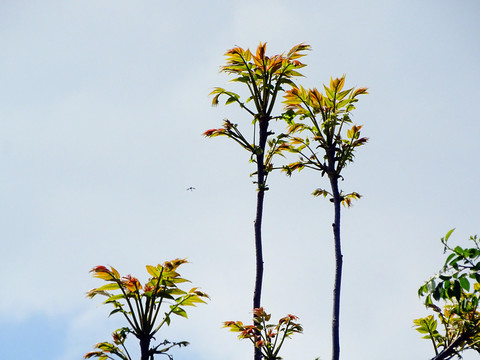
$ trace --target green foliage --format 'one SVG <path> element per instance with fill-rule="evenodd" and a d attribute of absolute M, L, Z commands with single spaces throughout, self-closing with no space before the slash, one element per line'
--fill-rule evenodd
<path fill-rule="evenodd" d="M 428 280 L 418 291 L 418 295 L 424 298 L 425 305 L 433 311 L 434 315 L 414 320 L 416 330 L 424 334 L 423 338 L 431 340 L 435 353 L 435 359 L 449 359 L 455 356 L 461 357 L 460 353 L 466 350 L 471 349 L 480 353 L 480 313 L 478 309 L 480 294 L 480 248 L 477 236 L 470 237 L 474 247 L 464 249 L 460 246 L 451 247 L 448 241 L 454 230 L 452 228 L 441 241 L 444 246 L 444 253 L 449 253 L 442 268 L 437 275 Z M 437 331 L 437 321 L 443 328 L 442 332 Z"/>
<path fill-rule="evenodd" d="M 260 349 L 263 358 L 267 360 L 274 360 L 283 359 L 278 355 L 285 340 L 295 333 L 302 333 L 303 327 L 295 321 L 299 318 L 290 314 L 280 319 L 277 324 L 267 324 L 272 315 L 266 313 L 263 308 L 257 308 L 253 310 L 254 318 L 253 316 L 254 325 L 244 325 L 239 321 L 228 321 L 224 323 L 224 327 L 228 328 L 233 332 L 239 332 L 238 339 L 248 339 L 253 343 L 256 348 Z"/>
<path fill-rule="evenodd" d="M 221 71 L 235 76 L 231 81 L 245 83 L 249 91 L 249 96 L 244 103 L 240 100 L 240 96 L 237 94 L 218 87 L 211 92 L 213 105 L 218 105 L 220 96 L 227 96 L 225 104 L 236 103 L 252 115 L 256 114 L 270 115 L 273 109 L 278 92 L 283 90 L 282 86 L 287 85 L 294 85 L 292 78 L 302 76 L 297 70 L 305 66 L 296 59 L 304 56 L 303 51 L 311 49 L 307 44 L 299 44 L 292 48 L 287 54 L 275 55 L 270 57 L 266 56 L 266 43 L 260 43 L 254 56 L 249 49 L 245 50 L 239 47 L 234 48 L 226 52 L 225 56 L 227 60 L 226 64 L 221 69 Z M 253 101 L 254 109 L 249 108 L 244 104 Z"/>
<path fill-rule="evenodd" d="M 239 129 L 237 124 L 225 120 L 222 128 L 206 130 L 203 135 L 207 137 L 226 136 L 232 139 L 245 149 L 251 153 L 250 160 L 260 165 L 265 176 L 261 181 L 257 181 L 259 189 L 266 190 L 266 177 L 273 170 L 273 156 L 282 152 L 287 147 L 283 134 L 273 140 L 267 141 L 268 137 L 274 133 L 268 131 L 268 124 L 271 119 L 283 117 L 273 117 L 272 112 L 279 93 L 284 91 L 284 86 L 294 86 L 293 78 L 302 76 L 297 70 L 306 65 L 297 60 L 304 56 L 303 52 L 310 49 L 309 45 L 301 44 L 296 45 L 286 54 L 266 56 L 266 44 L 260 43 L 254 56 L 249 49 L 245 50 L 239 47 L 231 49 L 225 55 L 227 62 L 220 70 L 235 77 L 230 81 L 243 83 L 247 88 L 249 97 L 243 102 L 239 94 L 217 87 L 211 92 L 212 100 L 212 105 L 217 106 L 221 97 L 226 98 L 225 105 L 236 103 L 252 116 L 254 126 L 260 123 L 258 135 L 254 132 L 253 139 L 248 140 Z M 258 175 L 258 170 L 251 175 Z"/>
<path fill-rule="evenodd" d="M 355 192 L 350 193 L 345 195 L 342 191 L 340 194 L 340 200 L 344 206 L 350 207 L 351 205 L 352 200 L 356 200 L 361 198 L 361 195 Z M 324 189 L 318 188 L 311 194 L 316 197 L 321 196 L 325 198 L 330 195 L 330 201 L 333 202 L 333 195 L 328 191 Z"/>
<path fill-rule="evenodd" d="M 114 307 L 109 316 L 118 313 L 122 314 L 127 321 L 129 326 L 116 330 L 113 334 L 113 343 L 103 342 L 95 345 L 96 351 L 87 353 L 84 358 L 97 358 L 101 360 L 113 359 L 112 354 L 123 360 L 132 360 L 124 344 L 128 334 L 132 334 L 140 340 L 142 352 L 142 359 L 153 359 L 154 354 L 160 354 L 169 356 L 166 352 L 174 346 L 187 346 L 187 342 L 171 343 L 167 341 L 151 348 L 149 346 L 151 340 L 164 324 L 170 325 L 172 315 L 188 318 L 184 307 L 204 303 L 208 295 L 194 287 L 187 292 L 181 289 L 177 285 L 188 281 L 180 276 L 176 269 L 187 261 L 183 259 L 176 259 L 155 267 L 147 265 L 147 271 L 152 277 L 142 286 L 138 279 L 129 275 L 122 277 L 114 267 L 96 266 L 91 271 L 94 277 L 105 280 L 107 284 L 89 291 L 86 296 L 92 298 L 98 295 L 106 296 L 105 304 L 110 304 Z M 165 308 L 164 313 L 160 316 L 160 310 Z M 148 345 L 142 348 L 142 343 Z"/>
<path fill-rule="evenodd" d="M 93 347 L 97 350 L 87 353 L 83 359 L 98 358 L 99 360 L 116 359 L 110 355 L 114 355 L 123 360 L 130 360 L 131 358 L 124 344 L 128 333 L 130 332 L 130 329 L 124 327 L 113 332 L 112 336 L 113 338 L 113 343 L 105 342 L 98 343 Z"/>
<path fill-rule="evenodd" d="M 116 341 L 117 335 L 117 331 L 112 334 L 113 338 L 113 343 L 106 342 L 98 343 L 93 347 L 98 350 L 87 353 L 84 357 L 84 359 L 97 358 L 100 360 L 114 359 L 113 355 L 117 356 L 120 360 L 131 360 L 130 354 L 128 352 L 123 343 L 119 343 Z M 170 342 L 167 340 L 163 340 L 165 341 L 150 349 L 150 357 L 152 360 L 154 355 L 163 355 L 167 356 L 171 360 L 173 360 L 173 358 L 168 352 L 171 348 L 176 347 L 180 347 L 189 345 L 189 343 L 185 341 L 177 342 Z M 123 350 L 118 347 L 118 345 L 122 346 Z"/>
<path fill-rule="evenodd" d="M 288 134 L 290 141 L 288 150 L 299 155 L 299 160 L 284 166 L 284 170 L 289 176 L 296 170 L 307 168 L 320 171 L 322 176 L 326 174 L 330 177 L 338 178 L 348 163 L 353 161 L 355 149 L 367 143 L 367 138 L 361 136 L 360 131 L 362 127 L 352 123 L 350 112 L 355 109 L 354 104 L 358 101 L 357 96 L 368 93 L 366 88 L 343 90 L 345 75 L 340 78 L 331 79 L 329 88 L 324 84 L 325 95 L 315 88 L 308 90 L 301 87 L 294 87 L 285 93 L 284 100 L 287 112 L 284 118 L 288 125 Z M 354 192 L 349 194 L 340 193 L 341 200 L 344 205 L 351 206 L 351 200 L 361 197 L 358 193 Z M 333 196 L 329 192 L 318 188 L 312 195 Z"/>

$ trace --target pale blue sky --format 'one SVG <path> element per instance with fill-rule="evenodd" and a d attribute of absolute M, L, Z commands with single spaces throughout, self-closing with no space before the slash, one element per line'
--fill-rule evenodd
<path fill-rule="evenodd" d="M 107 319 L 108 308 L 84 297 L 86 291 L 100 284 L 87 273 L 94 265 L 107 264 L 145 280 L 144 265 L 186 256 L 192 261 L 181 272 L 213 297 L 209 305 L 190 310 L 190 320 L 178 319 L 158 337 L 192 342 L 190 346 L 176 352 L 175 360 L 245 359 L 251 356 L 251 347 L 220 327 L 223 320 L 249 320 L 254 276 L 253 227 L 255 189 L 248 174 L 253 171 L 247 153 L 225 139 L 204 139 L 201 132 L 220 125 L 224 117 L 248 127 L 251 120 L 234 106 L 211 108 L 208 94 L 214 86 L 229 86 L 227 77 L 218 73 L 226 50 L 237 45 L 253 48 L 265 40 L 270 54 L 286 51 L 299 42 L 311 44 L 301 85 L 319 87 L 333 76 L 347 75 L 347 86 L 368 86 L 371 95 L 361 97 L 354 118 L 371 141 L 357 152 L 356 162 L 346 169 L 343 189 L 365 195 L 354 207 L 343 212 L 344 277 L 341 320 L 342 359 L 425 359 L 432 355 L 431 346 L 412 329 L 412 319 L 428 314 L 416 296 L 417 288 L 442 265 L 440 238 L 455 226 L 454 239 L 460 242 L 479 232 L 478 149 L 480 126 L 477 109 L 480 75 L 480 4 L 476 1 L 267 1 L 261 0 L 184 2 L 107 0 L 57 1 L 5 1 L 0 4 L 0 169 L 0 234 L 2 245 L 0 267 L 6 289 L 0 299 L 0 358 L 8 360 L 78 360 L 97 342 L 108 339 L 119 320 Z M 264 227 L 265 275 L 263 303 L 276 320 L 289 312 L 298 315 L 306 331 L 284 345 L 284 359 L 329 359 L 331 300 L 333 278 L 332 211 L 330 202 L 310 196 L 313 189 L 327 185 L 317 174 L 305 171 L 291 178 L 273 173 L 266 199 Z"/>

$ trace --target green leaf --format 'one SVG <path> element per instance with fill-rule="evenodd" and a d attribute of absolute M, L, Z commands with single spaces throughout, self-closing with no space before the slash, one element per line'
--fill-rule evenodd
<path fill-rule="evenodd" d="M 249 83 L 250 81 L 250 77 L 248 76 L 240 76 L 240 77 L 230 80 L 232 82 L 236 82 Z"/>
<path fill-rule="evenodd" d="M 468 279 L 465 277 L 463 276 L 459 278 L 459 282 L 461 287 L 466 291 L 468 292 L 470 288 L 470 283 Z"/>
<path fill-rule="evenodd" d="M 352 139 L 354 135 L 354 133 L 353 129 L 349 129 L 348 131 L 347 129 L 347 137 L 348 139 Z"/>
<path fill-rule="evenodd" d="M 456 246 L 454 250 L 456 254 L 457 254 L 463 257 L 467 257 L 465 255 L 465 251 L 462 247 L 458 246 Z"/>
<path fill-rule="evenodd" d="M 335 95 L 334 96 L 334 91 L 329 88 L 328 87 L 324 85 L 324 88 L 327 95 L 329 99 L 333 99 Z"/>
<path fill-rule="evenodd" d="M 179 307 L 175 307 L 175 305 L 170 306 L 172 313 L 173 313 L 179 316 L 183 317 L 188 318 L 186 311 Z"/>
<path fill-rule="evenodd" d="M 171 288 L 162 292 L 162 296 L 165 292 L 165 294 L 172 295 L 185 295 L 186 293 L 185 291 L 175 287 L 176 288 Z"/>
<path fill-rule="evenodd" d="M 447 233 L 444 238 L 444 240 L 446 243 L 453 232 L 454 232 L 455 228 L 454 228 L 449 231 Z"/>
<path fill-rule="evenodd" d="M 160 272 L 156 267 L 149 265 L 146 266 L 147 271 L 152 277 L 157 278 L 160 276 Z"/>
<path fill-rule="evenodd" d="M 433 303 L 431 299 L 431 295 L 427 295 L 425 299 L 425 304 L 426 306 L 433 305 Z"/>
<path fill-rule="evenodd" d="M 451 282 L 448 280 L 446 280 L 443 284 L 443 288 L 446 290 L 448 290 L 451 286 Z"/>
<path fill-rule="evenodd" d="M 195 304 L 200 303 L 206 303 L 206 302 L 196 295 L 187 295 L 185 298 L 177 302 L 183 306 L 195 306 Z"/>
<path fill-rule="evenodd" d="M 336 107 L 337 111 L 341 109 L 350 103 L 351 103 L 351 100 L 349 99 L 345 99 L 347 100 L 340 101 L 340 102 L 336 104 Z"/>
<path fill-rule="evenodd" d="M 114 295 L 110 297 L 106 300 L 105 299 L 105 303 L 109 303 L 114 302 L 117 300 L 125 298 L 126 297 L 122 294 L 116 294 L 118 295 Z"/>
<path fill-rule="evenodd" d="M 457 269 L 458 271 L 459 267 L 457 263 L 463 258 L 460 256 L 458 256 L 455 254 L 456 255 L 454 259 L 450 261 L 449 265 L 453 267 L 456 271 Z M 455 275 L 454 276 L 455 278 Z"/>
<path fill-rule="evenodd" d="M 108 316 L 109 317 L 114 314 L 120 312 L 124 313 L 123 312 L 125 311 L 121 308 L 117 308 L 113 310 L 112 310 Z"/>
<path fill-rule="evenodd" d="M 238 101 L 238 97 L 236 96 L 231 96 L 226 100 L 225 105 L 227 105 Z"/>
<path fill-rule="evenodd" d="M 323 195 L 325 199 L 325 197 L 329 196 L 327 195 L 330 195 L 328 191 L 327 191 L 319 188 L 315 190 L 312 193 L 313 196 L 317 197 Z"/>
<path fill-rule="evenodd" d="M 451 254 L 447 257 L 447 258 L 445 262 L 446 267 L 450 262 L 456 255 L 457 254 L 453 253 Z"/>
<path fill-rule="evenodd" d="M 432 333 L 436 330 L 437 324 L 437 322 L 432 315 L 430 315 L 425 318 L 416 319 L 413 321 L 416 326 L 416 330 L 421 333 L 424 334 L 428 334 Z"/>
<path fill-rule="evenodd" d="M 115 290 L 119 289 L 120 287 L 118 283 L 110 283 L 105 285 L 104 285 L 96 289 L 96 291 L 100 291 Z"/>
<path fill-rule="evenodd" d="M 427 284 L 425 284 L 419 288 L 418 291 L 418 295 L 419 297 L 424 295 L 424 294 L 428 292 Z"/>
<path fill-rule="evenodd" d="M 468 257 L 472 259 L 474 259 L 478 257 L 479 255 L 480 257 L 480 250 L 475 248 L 472 248 L 468 249 Z"/>

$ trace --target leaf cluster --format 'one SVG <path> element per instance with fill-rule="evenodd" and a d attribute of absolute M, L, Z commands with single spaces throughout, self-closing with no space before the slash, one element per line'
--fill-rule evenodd
<path fill-rule="evenodd" d="M 86 354 L 85 358 L 97 357 L 101 359 L 108 359 L 106 353 L 116 354 L 121 359 L 130 359 L 128 352 L 122 352 L 117 345 L 123 346 L 127 334 L 131 333 L 139 339 L 152 339 L 164 324 L 170 325 L 172 314 L 187 318 L 187 314 L 184 308 L 188 306 L 195 306 L 199 303 L 204 303 L 209 296 L 197 288 L 193 288 L 187 292 L 179 288 L 178 285 L 189 281 L 181 277 L 177 270 L 179 266 L 187 262 L 185 259 L 176 259 L 157 266 L 146 265 L 146 269 L 151 277 L 143 286 L 138 279 L 129 275 L 122 277 L 114 267 L 96 266 L 90 271 L 94 277 L 104 280 L 107 284 L 89 291 L 86 296 L 92 298 L 98 295 L 106 297 L 105 304 L 110 304 L 114 307 L 109 316 L 117 313 L 122 314 L 128 323 L 130 327 L 120 329 L 113 333 L 114 344 L 104 342 L 96 345 L 97 351 Z M 159 345 L 149 350 L 150 354 L 157 354 L 159 350 Z M 186 346 L 185 341 L 171 346 Z M 165 308 L 164 312 L 160 316 L 160 310 Z"/>
<path fill-rule="evenodd" d="M 294 87 L 285 93 L 284 100 L 286 111 L 284 118 L 288 125 L 287 133 L 290 140 L 288 151 L 299 155 L 299 160 L 284 166 L 283 170 L 290 176 L 294 171 L 300 171 L 307 167 L 320 172 L 323 177 L 326 173 L 329 178 L 341 178 L 341 172 L 346 165 L 353 161 L 356 148 L 365 144 L 369 139 L 360 136 L 362 126 L 353 124 L 350 113 L 355 109 L 354 105 L 358 100 L 358 95 L 367 94 L 367 88 L 352 88 L 344 90 L 345 74 L 340 78 L 331 79 L 329 86 L 323 85 L 325 94 L 314 88 L 308 90 L 302 87 Z M 361 198 L 359 193 L 354 192 L 347 194 L 340 194 L 341 202 L 347 206 L 351 206 L 352 200 Z M 314 196 L 332 196 L 329 192 L 323 189 L 318 189 L 313 192 Z"/>
<path fill-rule="evenodd" d="M 295 87 L 286 92 L 284 103 L 291 116 L 285 118 L 288 124 L 288 133 L 292 140 L 290 151 L 300 154 L 300 161 L 287 165 L 284 169 L 289 175 L 295 170 L 300 170 L 306 167 L 319 171 L 324 175 L 339 177 L 342 170 L 348 163 L 353 161 L 355 148 L 365 144 L 368 139 L 360 135 L 361 126 L 352 124 L 350 112 L 355 109 L 354 105 L 358 100 L 358 95 L 367 94 L 367 88 L 352 88 L 344 90 L 345 74 L 341 78 L 331 79 L 329 88 L 324 84 L 325 95 L 315 88 L 307 90 L 302 87 Z M 307 136 L 301 136 L 302 132 L 307 132 Z M 323 149 L 322 153 L 318 154 L 318 149 Z"/>
<path fill-rule="evenodd" d="M 123 328 L 116 331 L 112 334 L 113 338 L 113 343 L 107 342 L 98 343 L 93 347 L 97 350 L 87 353 L 84 357 L 84 359 L 96 358 L 102 360 L 115 359 L 113 355 L 122 360 L 130 360 L 132 359 L 130 355 L 125 347 L 123 343 L 118 343 L 118 332 L 121 330 L 129 328 Z M 189 345 L 189 343 L 185 341 L 177 342 L 171 342 L 165 339 L 164 341 L 151 349 L 150 350 L 150 356 L 152 360 L 154 355 L 163 355 L 167 356 L 171 360 L 174 358 L 167 352 L 174 347 L 180 347 Z M 122 346 L 123 350 L 118 346 L 118 344 Z M 124 337 L 123 341 L 126 339 Z"/>
<path fill-rule="evenodd" d="M 346 194 L 342 192 L 340 192 L 340 200 L 343 205 L 349 207 L 352 205 L 352 200 L 357 200 L 361 198 L 362 197 L 359 193 L 355 192 L 350 193 Z M 333 202 L 333 195 L 328 191 L 324 189 L 318 188 L 311 194 L 316 197 L 321 196 L 325 198 L 330 195 L 330 201 Z"/>
<path fill-rule="evenodd" d="M 451 229 L 441 241 L 444 246 L 444 252 L 449 254 L 446 259 L 444 265 L 437 275 L 428 280 L 418 291 L 419 296 L 425 296 L 427 305 L 432 304 L 434 300 L 450 300 L 454 299 L 458 301 L 467 293 L 472 289 L 471 282 L 480 283 L 480 251 L 479 242 L 477 236 L 471 236 L 469 240 L 473 242 L 474 247 L 468 248 L 462 248 L 461 246 L 451 247 L 448 242 L 449 238 L 455 229 Z"/>
<path fill-rule="evenodd" d="M 266 324 L 271 319 L 271 315 L 266 313 L 262 307 L 253 310 L 253 325 L 245 325 L 240 321 L 230 321 L 224 322 L 224 327 L 228 328 L 233 332 L 239 332 L 238 339 L 248 339 L 253 343 L 255 347 L 259 349 L 266 360 L 274 360 L 283 359 L 278 355 L 285 340 L 295 333 L 302 333 L 303 329 L 301 325 L 297 323 L 298 317 L 290 314 L 280 319 L 277 324 Z"/>
<path fill-rule="evenodd" d="M 259 164 L 265 176 L 257 180 L 259 190 L 268 190 L 266 183 L 268 175 L 273 169 L 273 157 L 287 148 L 283 133 L 274 139 L 268 139 L 274 133 L 268 130 L 269 121 L 275 118 L 272 114 L 279 93 L 284 91 L 285 86 L 295 86 L 293 78 L 303 76 L 297 71 L 306 65 L 297 60 L 305 55 L 304 52 L 310 49 L 310 46 L 302 43 L 295 46 L 286 54 L 282 54 L 270 56 L 266 56 L 266 43 L 260 43 L 254 55 L 249 49 L 236 47 L 227 51 L 225 55 L 226 63 L 220 71 L 233 76 L 232 82 L 244 83 L 248 90 L 248 97 L 243 101 L 240 95 L 231 91 L 218 87 L 211 92 L 212 100 L 212 105 L 217 106 L 221 97 L 226 97 L 225 105 L 236 103 L 243 109 L 249 113 L 254 124 L 253 139 L 247 140 L 236 124 L 224 119 L 223 127 L 205 131 L 203 135 L 207 137 L 226 136 L 232 139 L 245 149 L 250 152 L 250 161 Z M 256 128 L 259 122 L 259 129 L 257 135 Z M 258 174 L 258 171 L 251 174 L 252 176 Z"/>
<path fill-rule="evenodd" d="M 438 273 L 419 288 L 418 295 L 424 298 L 425 305 L 432 310 L 436 316 L 430 315 L 424 318 L 414 320 L 416 330 L 424 334 L 423 338 L 431 340 L 436 355 L 435 359 L 449 359 L 455 356 L 460 357 L 461 352 L 469 349 L 473 349 L 480 353 L 480 313 L 478 308 L 480 296 L 480 248 L 477 236 L 469 237 L 474 246 L 469 248 L 464 248 L 460 246 L 451 247 L 448 240 L 455 229 L 451 229 L 441 241 L 444 246 L 444 252 L 448 254 L 443 267 Z M 443 332 L 437 330 L 438 323 L 442 325 Z"/>
<path fill-rule="evenodd" d="M 325 95 L 315 88 L 308 90 L 295 84 L 291 78 L 302 76 L 297 70 L 306 65 L 296 60 L 304 55 L 304 50 L 310 50 L 310 46 L 303 44 L 296 45 L 285 55 L 276 55 L 269 57 L 265 56 L 266 44 L 260 43 L 255 55 L 239 47 L 230 50 L 225 54 L 227 61 L 220 71 L 236 76 L 231 81 L 244 83 L 248 87 L 249 97 L 243 102 L 239 94 L 217 87 L 211 93 L 213 105 L 218 105 L 220 97 L 226 97 L 225 105 L 236 103 L 253 117 L 253 123 L 271 120 L 273 107 L 279 92 L 284 92 L 284 112 L 274 119 L 283 119 L 287 124 L 287 131 L 266 142 L 269 150 L 265 150 L 265 142 L 261 142 L 262 134 L 255 141 L 255 130 L 253 141 L 248 141 L 236 124 L 224 119 L 223 127 L 204 131 L 205 137 L 227 136 L 251 153 L 251 161 L 256 162 L 258 157 L 265 153 L 264 171 L 267 175 L 276 168 L 273 164 L 273 156 L 278 155 L 284 157 L 284 152 L 299 154 L 299 159 L 281 167 L 288 175 L 308 167 L 331 177 L 341 177 L 341 171 L 348 163 L 353 161 L 356 148 L 365 144 L 369 139 L 361 136 L 361 126 L 352 123 L 351 114 L 360 95 L 368 93 L 366 88 L 356 88 L 344 89 L 345 75 L 340 78 L 331 79 L 329 86 L 324 85 Z M 340 195 L 343 205 L 350 206 L 353 200 L 361 197 L 357 192 Z M 330 195 L 318 188 L 312 195 Z M 255 104 L 252 108 L 246 104 L 251 101 Z M 263 136 L 274 135 L 271 131 Z M 285 85 L 290 86 L 289 90 L 285 90 Z"/>
<path fill-rule="evenodd" d="M 252 115 L 255 121 L 262 117 L 269 118 L 272 112 L 278 92 L 283 91 L 283 85 L 295 86 L 292 78 L 302 76 L 297 70 L 298 70 L 306 65 L 297 60 L 305 55 L 304 51 L 310 50 L 310 46 L 302 43 L 295 46 L 286 54 L 275 55 L 270 57 L 266 55 L 266 43 L 260 43 L 254 55 L 249 49 L 238 47 L 229 50 L 225 53 L 226 63 L 221 69 L 221 71 L 234 76 L 231 82 L 237 82 L 244 83 L 247 87 L 249 91 L 249 96 L 245 102 L 241 102 L 239 94 L 217 87 L 211 92 L 213 105 L 218 105 L 220 97 L 225 96 L 227 97 L 225 105 L 236 103 Z M 253 107 L 249 107 L 245 104 L 253 100 Z"/>
<path fill-rule="evenodd" d="M 112 333 L 113 341 L 112 343 L 106 342 L 97 343 L 94 347 L 97 350 L 87 353 L 84 357 L 84 359 L 97 358 L 100 360 L 115 359 L 111 356 L 114 355 L 123 360 L 130 360 L 131 358 L 129 353 L 124 344 L 128 333 L 130 332 L 130 328 L 124 327 L 116 330 Z"/>

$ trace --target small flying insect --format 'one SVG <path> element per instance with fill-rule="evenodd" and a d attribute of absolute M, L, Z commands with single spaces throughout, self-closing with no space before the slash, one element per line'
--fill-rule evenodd
<path fill-rule="evenodd" d="M 196 189 L 197 188 L 191 187 L 190 187 L 185 190 L 190 191 L 192 191 Z"/>

